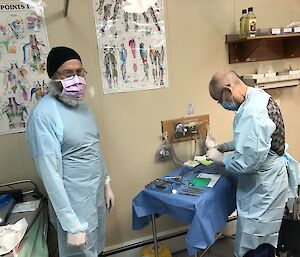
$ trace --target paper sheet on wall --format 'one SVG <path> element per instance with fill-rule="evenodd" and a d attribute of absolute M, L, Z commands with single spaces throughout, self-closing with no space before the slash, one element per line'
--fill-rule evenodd
<path fill-rule="evenodd" d="M 25 131 L 27 117 L 37 100 L 41 97 L 46 94 L 47 88 L 45 67 L 46 57 L 49 51 L 48 40 L 45 24 L 43 5 L 42 1 L 25 0 L 23 1 L 1 1 L 0 6 L 0 102 L 0 134 L 7 134 Z"/>
<path fill-rule="evenodd" d="M 144 1 L 129 0 L 125 1 L 121 0 L 94 0 L 94 12 L 98 49 L 101 69 L 103 89 L 104 93 L 111 93 L 133 91 L 163 88 L 168 87 L 167 74 L 167 65 L 164 17 L 162 0 L 142 0 Z"/>

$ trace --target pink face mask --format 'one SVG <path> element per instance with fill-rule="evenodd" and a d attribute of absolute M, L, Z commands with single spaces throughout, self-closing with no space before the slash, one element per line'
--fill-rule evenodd
<path fill-rule="evenodd" d="M 66 78 L 62 80 L 58 80 L 62 83 L 63 89 L 61 94 L 68 97 L 76 99 L 82 99 L 84 95 L 86 83 L 84 78 L 80 76 L 76 75 L 74 75 L 74 76 Z"/>

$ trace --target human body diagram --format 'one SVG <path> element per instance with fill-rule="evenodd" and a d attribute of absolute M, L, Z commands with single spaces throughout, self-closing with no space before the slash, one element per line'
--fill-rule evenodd
<path fill-rule="evenodd" d="M 16 129 L 25 128 L 25 118 L 26 114 L 28 117 L 28 112 L 26 106 L 23 105 L 18 103 L 17 102 L 15 97 L 9 97 L 8 99 L 8 103 L 2 107 L 2 114 L 5 114 L 9 122 L 9 124 L 8 124 L 10 129 Z"/>
<path fill-rule="evenodd" d="M 115 0 L 111 1 L 105 0 L 95 0 L 95 13 L 97 33 L 103 80 L 103 87 L 105 92 L 119 92 L 143 89 L 160 88 L 167 86 L 167 65 L 166 63 L 164 26 L 162 6 L 162 0 L 161 0 L 141 12 L 137 13 L 126 11 L 126 6 L 129 2 L 122 0 Z"/>
<path fill-rule="evenodd" d="M 45 70 L 45 62 L 49 49 L 44 19 L 43 12 L 37 14 L 32 6 L 26 4 L 22 4 L 22 8 L 14 9 L 14 11 L 0 10 L 0 103 L 0 134 L 20 132 L 25 130 L 28 113 L 30 112 L 36 102 L 47 93 L 47 76 Z M 37 9 L 41 10 L 42 6 Z"/>

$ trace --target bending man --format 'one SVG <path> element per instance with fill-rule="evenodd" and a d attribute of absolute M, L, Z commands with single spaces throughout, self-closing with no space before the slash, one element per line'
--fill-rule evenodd
<path fill-rule="evenodd" d="M 233 141 L 225 143 L 209 150 L 206 155 L 208 159 L 225 166 L 227 170 L 235 171 L 240 174 L 237 189 L 237 207 L 238 215 L 235 245 L 235 257 L 252 256 L 273 257 L 277 246 L 278 236 L 287 198 L 288 184 L 289 184 L 285 158 L 285 135 L 284 124 L 279 107 L 269 94 L 262 90 L 248 87 L 234 71 L 218 71 L 212 78 L 209 85 L 209 91 L 212 98 L 222 105 L 226 110 L 235 111 L 235 116 L 233 125 L 234 135 Z M 224 157 L 223 152 L 234 151 Z"/>

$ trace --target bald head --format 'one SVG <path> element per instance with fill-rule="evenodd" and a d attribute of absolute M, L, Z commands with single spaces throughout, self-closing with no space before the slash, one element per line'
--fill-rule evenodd
<path fill-rule="evenodd" d="M 237 74 L 234 71 L 230 70 L 222 70 L 217 72 L 213 75 L 213 76 L 209 84 L 209 92 L 212 98 L 218 101 L 221 98 L 224 88 L 230 88 L 233 90 L 237 87 L 241 86 L 241 87 L 245 86 L 247 87 Z"/>

